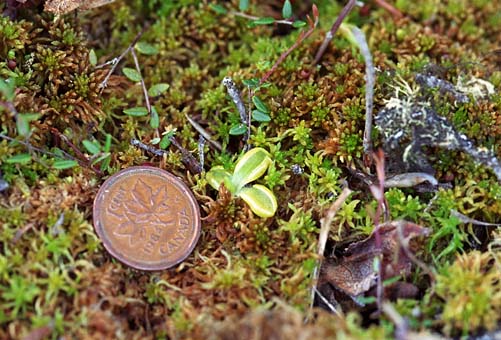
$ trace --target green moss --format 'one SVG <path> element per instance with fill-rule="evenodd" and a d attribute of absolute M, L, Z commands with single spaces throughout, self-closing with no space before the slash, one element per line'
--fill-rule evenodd
<path fill-rule="evenodd" d="M 497 297 L 501 296 L 501 285 L 499 281 L 499 271 L 496 266 L 487 265 L 491 259 L 490 254 L 476 251 L 458 257 L 454 263 L 443 267 L 437 277 L 436 292 L 445 302 L 442 314 L 446 334 L 454 334 L 458 331 L 464 336 L 481 328 L 494 329 L 499 321 L 501 313 L 501 305 Z"/>

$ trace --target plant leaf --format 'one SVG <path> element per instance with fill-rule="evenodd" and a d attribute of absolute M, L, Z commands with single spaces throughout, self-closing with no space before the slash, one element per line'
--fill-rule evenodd
<path fill-rule="evenodd" d="M 254 104 L 258 110 L 265 113 L 269 113 L 270 111 L 266 104 L 257 96 L 254 96 L 253 95 L 252 100 Z"/>
<path fill-rule="evenodd" d="M 91 165 L 94 165 L 110 157 L 110 153 L 108 152 L 106 153 L 104 153 L 94 160 L 92 161 Z"/>
<path fill-rule="evenodd" d="M 248 183 L 253 181 L 262 176 L 266 171 L 268 167 L 271 163 L 271 159 L 269 153 L 262 148 L 257 147 L 250 150 L 243 155 L 236 164 L 234 172 L 232 178 L 232 182 L 238 192 L 240 188 L 241 188 Z"/>
<path fill-rule="evenodd" d="M 136 69 L 124 67 L 122 71 L 127 78 L 134 82 L 138 82 L 141 81 L 141 76 L 139 72 Z"/>
<path fill-rule="evenodd" d="M 158 83 L 160 84 L 156 84 L 149 88 L 148 93 L 149 96 L 151 97 L 155 97 L 160 95 L 166 91 L 170 86 L 169 84 L 165 83 Z"/>
<path fill-rule="evenodd" d="M 253 212 L 257 215 L 261 217 L 270 217 L 274 215 L 277 209 L 277 201 L 275 195 L 268 188 L 260 184 L 256 184 L 251 187 L 246 187 L 242 188 L 238 195 L 240 197 L 247 203 Z"/>
<path fill-rule="evenodd" d="M 216 190 L 219 190 L 219 188 L 222 182 L 229 181 L 231 177 L 231 174 L 221 166 L 214 166 L 206 175 L 206 179 L 209 184 L 212 187 Z"/>
<path fill-rule="evenodd" d="M 155 107 L 156 106 L 152 106 L 151 109 L 151 113 L 150 124 L 151 128 L 156 129 L 159 127 L 159 118 L 158 113 Z"/>
<path fill-rule="evenodd" d="M 111 147 L 112 138 L 111 134 L 106 134 L 105 145 L 104 143 L 103 151 L 105 152 L 109 152 Z"/>
<path fill-rule="evenodd" d="M 144 116 L 148 115 L 148 110 L 144 107 L 136 107 L 132 108 L 126 109 L 123 111 L 126 115 L 138 117 L 140 116 Z"/>
<path fill-rule="evenodd" d="M 272 119 L 271 118 L 268 114 L 263 112 L 259 110 L 253 110 L 252 115 L 252 119 L 259 122 L 268 122 Z"/>
<path fill-rule="evenodd" d="M 295 28 L 300 28 L 306 26 L 306 22 L 305 22 L 301 20 L 297 20 L 293 22 L 292 26 Z"/>
<path fill-rule="evenodd" d="M 240 124 L 233 125 L 230 129 L 229 134 L 232 135 L 241 135 L 247 132 L 247 126 L 243 124 L 240 123 Z"/>
<path fill-rule="evenodd" d="M 29 163 L 31 160 L 31 155 L 28 153 L 21 153 L 23 154 L 18 154 L 10 157 L 6 159 L 5 160 L 6 163 L 10 163 L 11 164 L 15 163 L 24 164 Z"/>
<path fill-rule="evenodd" d="M 89 62 L 92 66 L 96 66 L 97 64 L 97 57 L 95 52 L 94 49 L 91 49 L 89 52 Z"/>
<path fill-rule="evenodd" d="M 271 17 L 265 17 L 252 21 L 251 23 L 255 25 L 266 25 L 273 24 L 275 21 L 275 19 Z"/>
<path fill-rule="evenodd" d="M 292 6 L 290 0 L 285 0 L 284 3 L 282 10 L 282 15 L 284 19 L 287 19 L 291 17 L 292 15 Z"/>
<path fill-rule="evenodd" d="M 218 14 L 227 14 L 227 9 L 221 5 L 217 4 L 211 4 L 209 5 L 210 9 L 211 9 Z"/>
<path fill-rule="evenodd" d="M 246 11 L 249 7 L 249 0 L 240 0 L 239 3 L 239 10 L 242 11 Z"/>
<path fill-rule="evenodd" d="M 16 117 L 16 126 L 18 135 L 26 137 L 29 134 L 30 130 L 30 122 L 39 118 L 40 114 L 17 114 Z"/>
<path fill-rule="evenodd" d="M 55 160 L 52 166 L 55 169 L 63 170 L 64 169 L 68 169 L 73 167 L 78 166 L 78 162 L 74 160 L 64 160 L 58 159 L 60 160 Z"/>
<path fill-rule="evenodd" d="M 140 53 L 146 55 L 154 55 L 158 53 L 158 49 L 153 45 L 149 43 L 143 42 L 139 42 L 135 45 L 135 49 Z"/>
<path fill-rule="evenodd" d="M 97 144 L 88 140 L 83 140 L 82 143 L 88 152 L 94 155 L 100 152 L 100 146 Z"/>

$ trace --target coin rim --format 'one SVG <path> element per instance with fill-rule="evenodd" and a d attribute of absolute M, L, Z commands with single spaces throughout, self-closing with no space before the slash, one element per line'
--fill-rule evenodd
<path fill-rule="evenodd" d="M 101 186 L 94 200 L 93 207 L 93 218 L 94 228 L 107 251 L 115 258 L 127 266 L 140 270 L 149 271 L 155 271 L 167 269 L 175 266 L 187 258 L 193 251 L 200 237 L 201 231 L 201 219 L 199 206 L 192 192 L 189 188 L 181 179 L 165 170 L 150 166 L 133 166 L 119 171 L 108 178 Z M 133 263 L 125 258 L 124 253 L 114 247 L 112 243 L 108 238 L 104 236 L 104 226 L 99 217 L 103 215 L 101 205 L 106 189 L 110 188 L 119 178 L 125 175 L 132 175 L 129 173 L 140 173 L 143 172 L 153 173 L 165 178 L 179 189 L 187 196 L 189 202 L 194 209 L 195 214 L 194 219 L 195 234 L 182 256 L 166 263 L 158 261 L 154 264 L 141 263 L 140 261 L 133 261 Z"/>

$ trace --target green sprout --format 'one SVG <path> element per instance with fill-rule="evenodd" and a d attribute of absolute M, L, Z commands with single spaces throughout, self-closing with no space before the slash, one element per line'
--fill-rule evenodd
<path fill-rule="evenodd" d="M 208 182 L 214 189 L 218 190 L 223 182 L 225 187 L 231 192 L 233 196 L 240 197 L 246 202 L 254 213 L 261 217 L 270 217 L 275 214 L 277 207 L 277 200 L 271 190 L 264 186 L 259 184 L 255 184 L 250 187 L 245 185 L 261 177 L 266 171 L 272 162 L 270 155 L 267 151 L 261 148 L 253 148 L 244 154 L 238 161 L 232 174 L 226 170 L 221 166 L 215 166 L 207 173 L 206 177 Z"/>

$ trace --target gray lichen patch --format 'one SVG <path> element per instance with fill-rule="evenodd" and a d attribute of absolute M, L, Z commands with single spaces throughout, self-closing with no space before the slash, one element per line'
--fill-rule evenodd
<path fill-rule="evenodd" d="M 420 169 L 424 171 L 432 171 L 426 156 L 422 150 L 423 146 L 439 147 L 451 150 L 461 150 L 471 156 L 474 160 L 491 168 L 501 181 L 501 163 L 495 156 L 494 152 L 485 148 L 477 148 L 465 135 L 458 132 L 448 120 L 438 114 L 429 102 L 417 97 L 418 89 L 412 87 L 401 78 L 395 88 L 395 96 L 389 99 L 383 109 L 380 110 L 375 120 L 376 125 L 382 133 L 384 140 L 384 146 L 387 151 L 401 151 L 404 164 L 410 169 Z"/>

